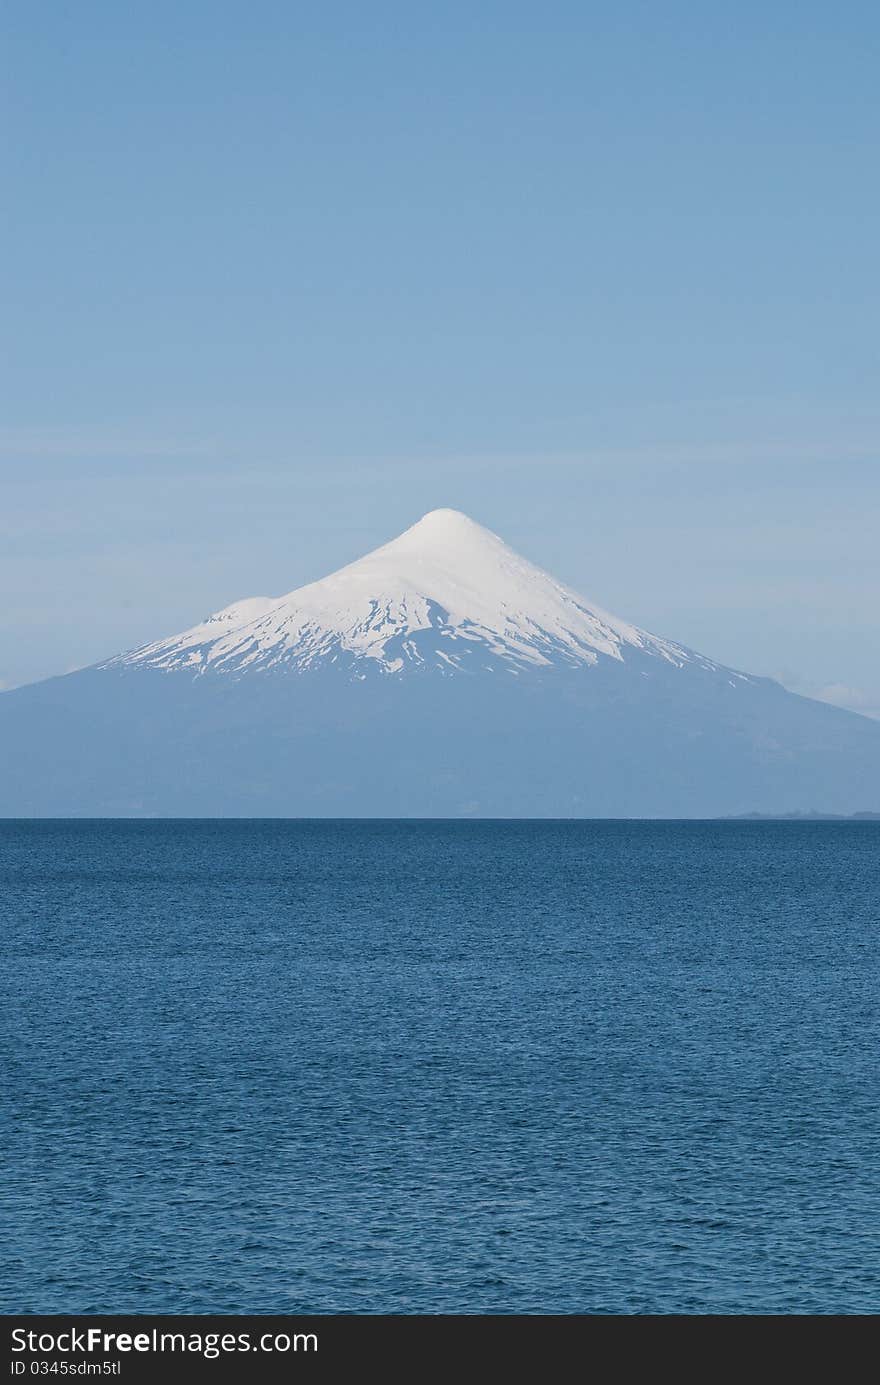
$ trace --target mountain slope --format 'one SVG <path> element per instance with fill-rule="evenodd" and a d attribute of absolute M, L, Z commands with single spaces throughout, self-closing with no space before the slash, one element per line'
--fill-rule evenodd
<path fill-rule="evenodd" d="M 875 806 L 880 778 L 880 723 L 790 694 L 772 681 L 743 674 L 610 616 L 512 552 L 501 540 L 455 511 L 434 511 L 399 538 L 334 574 L 284 597 L 243 600 L 184 632 L 77 673 L 0 695 L 0 815 L 395 816 L 706 816 L 812 807 L 843 814 Z"/>

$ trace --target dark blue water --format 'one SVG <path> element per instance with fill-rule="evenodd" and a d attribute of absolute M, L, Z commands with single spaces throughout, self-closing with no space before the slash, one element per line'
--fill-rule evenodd
<path fill-rule="evenodd" d="M 879 828 L 869 824 L 90 822 L 0 824 L 0 909 L 3 921 L 3 1152 L 0 1305 L 7 1312 L 859 1312 L 880 1310 Z"/>

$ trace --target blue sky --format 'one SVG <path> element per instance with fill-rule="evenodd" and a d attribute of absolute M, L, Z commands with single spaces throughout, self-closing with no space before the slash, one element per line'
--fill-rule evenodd
<path fill-rule="evenodd" d="M 183 626 L 240 595 L 284 592 L 369 549 L 439 504 L 460 507 L 609 609 L 725 661 L 880 713 L 880 465 L 877 262 L 880 11 L 867 4 L 397 4 L 12 4 L 4 5 L 0 595 L 0 680 L 7 686 L 64 670 Z"/>

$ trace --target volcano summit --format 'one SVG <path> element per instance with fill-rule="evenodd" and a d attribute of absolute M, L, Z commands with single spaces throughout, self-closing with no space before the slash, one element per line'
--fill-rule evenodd
<path fill-rule="evenodd" d="M 123 655 L 105 665 L 235 673 L 273 669 L 305 670 L 337 663 L 358 671 L 407 672 L 419 666 L 446 672 L 466 667 L 488 671 L 596 664 L 601 655 L 621 660 L 628 646 L 680 664 L 699 657 L 650 635 L 596 607 L 514 552 L 500 538 L 454 509 L 433 510 L 396 539 L 325 578 L 279 598 L 254 597 L 235 603 L 181 634 Z"/>

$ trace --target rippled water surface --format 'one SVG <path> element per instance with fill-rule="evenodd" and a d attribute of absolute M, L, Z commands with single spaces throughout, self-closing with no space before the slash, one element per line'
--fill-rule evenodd
<path fill-rule="evenodd" d="M 3 1156 L 0 1297 L 6 1312 L 803 1312 L 880 1311 L 880 1083 L 878 1077 L 880 827 L 865 823 L 0 822 L 0 912 L 3 922 Z"/>

